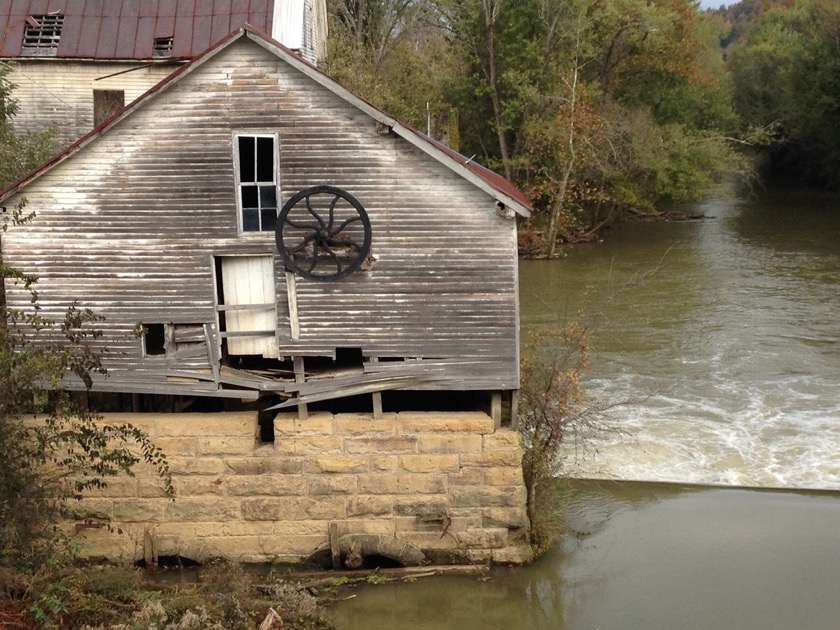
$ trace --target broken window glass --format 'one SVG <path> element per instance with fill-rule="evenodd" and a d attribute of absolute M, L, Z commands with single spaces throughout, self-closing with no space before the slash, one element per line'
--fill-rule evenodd
<path fill-rule="evenodd" d="M 276 154 L 275 137 L 267 135 L 241 135 L 236 138 L 237 158 L 237 169 L 242 230 L 247 232 L 256 231 L 273 231 L 276 225 L 277 209 Z"/>

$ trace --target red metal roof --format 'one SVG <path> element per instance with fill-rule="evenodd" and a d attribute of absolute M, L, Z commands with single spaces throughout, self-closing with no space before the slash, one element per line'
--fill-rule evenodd
<path fill-rule="evenodd" d="M 246 23 L 263 32 L 271 33 L 274 0 L 2 0 L 0 4 L 0 57 L 15 58 L 29 55 L 23 49 L 23 39 L 27 17 L 61 13 L 64 17 L 59 43 L 55 54 L 48 57 L 114 60 L 149 60 L 154 58 L 155 38 L 173 38 L 171 56 L 177 58 L 195 57 Z"/>

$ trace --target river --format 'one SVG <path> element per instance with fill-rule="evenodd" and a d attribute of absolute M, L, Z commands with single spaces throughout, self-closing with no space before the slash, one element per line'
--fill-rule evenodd
<path fill-rule="evenodd" d="M 570 444 L 563 470 L 576 478 L 565 513 L 568 533 L 546 556 L 529 568 L 497 568 L 483 580 L 451 578 L 365 588 L 333 611 L 339 629 L 524 628 L 536 630 L 702 628 L 749 630 L 830 628 L 840 624 L 840 492 L 840 448 L 840 198 L 824 193 L 778 188 L 753 196 L 722 188 L 714 198 L 700 205 L 709 218 L 700 221 L 626 224 L 612 231 L 602 243 L 569 248 L 561 260 L 521 262 L 522 331 L 572 319 L 581 311 L 596 321 L 593 360 L 584 384 L 594 400 L 624 402 L 607 421 L 617 430 L 589 437 L 585 448 Z"/>

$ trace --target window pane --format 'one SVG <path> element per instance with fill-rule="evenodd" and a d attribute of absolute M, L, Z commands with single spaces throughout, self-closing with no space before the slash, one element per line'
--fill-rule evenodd
<path fill-rule="evenodd" d="M 257 165 L 257 182 L 274 182 L 274 138 L 266 137 L 257 138 L 257 155 L 256 159 Z"/>
<path fill-rule="evenodd" d="M 272 185 L 270 186 L 259 186 L 260 206 L 262 208 L 277 208 L 276 191 L 276 187 Z"/>
<path fill-rule="evenodd" d="M 240 182 L 255 182 L 255 177 L 254 163 L 255 157 L 255 137 L 238 137 L 240 176 Z"/>
<path fill-rule="evenodd" d="M 242 193 L 242 197 L 241 201 L 243 209 L 248 208 L 259 208 L 258 197 L 258 186 L 242 186 L 241 189 Z"/>
<path fill-rule="evenodd" d="M 276 227 L 277 212 L 275 208 L 265 208 L 261 210 L 262 226 L 262 231 L 274 231 Z"/>
<path fill-rule="evenodd" d="M 243 231 L 259 231 L 259 211 L 255 209 L 244 209 L 242 213 L 243 221 Z"/>

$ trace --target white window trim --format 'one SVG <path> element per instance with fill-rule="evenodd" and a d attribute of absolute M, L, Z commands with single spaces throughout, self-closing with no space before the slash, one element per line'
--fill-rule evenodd
<path fill-rule="evenodd" d="M 269 234 L 273 235 L 275 230 L 244 231 L 243 219 L 242 196 L 241 190 L 243 183 L 240 178 L 240 172 L 239 137 L 260 138 L 272 137 L 274 146 L 273 165 L 272 171 L 276 193 L 277 213 L 279 214 L 281 207 L 279 173 L 279 140 L 277 132 L 261 131 L 248 131 L 240 131 L 232 133 L 232 148 L 235 182 L 235 190 L 237 217 L 237 229 L 240 236 L 246 236 L 250 237 Z M 254 182 L 245 182 L 249 184 Z"/>

